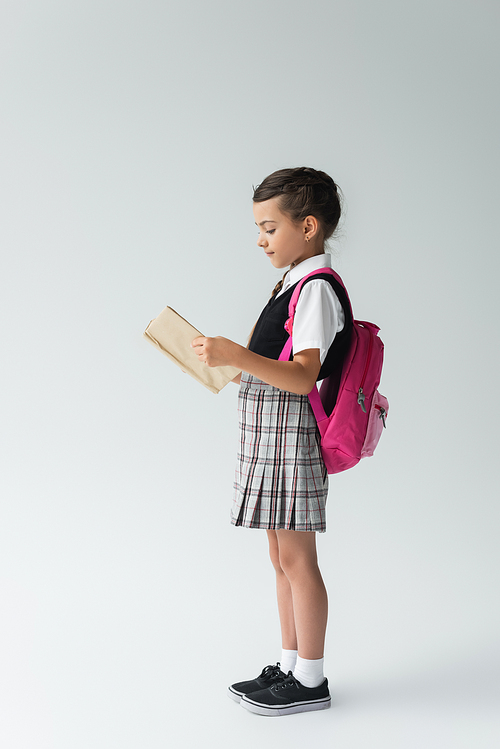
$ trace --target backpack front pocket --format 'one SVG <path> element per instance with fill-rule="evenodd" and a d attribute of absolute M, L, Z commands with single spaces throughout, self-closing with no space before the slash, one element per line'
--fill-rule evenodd
<path fill-rule="evenodd" d="M 370 409 L 366 434 L 361 453 L 361 458 L 372 456 L 380 438 L 383 430 L 385 428 L 389 405 L 387 399 L 375 389 Z"/>

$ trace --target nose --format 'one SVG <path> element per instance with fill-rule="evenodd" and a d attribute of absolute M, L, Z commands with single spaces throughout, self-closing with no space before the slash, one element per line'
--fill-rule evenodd
<path fill-rule="evenodd" d="M 257 243 L 259 247 L 263 247 L 266 245 L 267 241 L 265 237 L 265 234 L 264 236 L 260 233 L 259 232 Z"/>

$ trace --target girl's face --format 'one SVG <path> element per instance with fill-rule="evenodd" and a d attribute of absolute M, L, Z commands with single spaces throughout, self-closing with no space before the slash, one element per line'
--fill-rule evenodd
<path fill-rule="evenodd" d="M 277 198 L 272 198 L 266 201 L 253 203 L 253 210 L 259 232 L 257 244 L 262 247 L 275 268 L 284 268 L 291 265 L 295 265 L 316 254 L 320 254 L 324 250 L 316 248 L 318 229 L 317 221 L 314 217 L 309 216 L 299 223 L 295 223 L 278 208 Z M 306 236 L 311 240 L 306 242 Z"/>

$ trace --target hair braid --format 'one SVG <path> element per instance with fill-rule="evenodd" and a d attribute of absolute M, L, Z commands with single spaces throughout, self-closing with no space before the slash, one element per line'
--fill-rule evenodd
<path fill-rule="evenodd" d="M 272 298 L 281 291 L 282 288 L 284 283 L 284 280 L 286 276 L 289 271 L 287 270 L 283 276 L 281 280 L 278 281 L 271 294 L 271 298 Z"/>

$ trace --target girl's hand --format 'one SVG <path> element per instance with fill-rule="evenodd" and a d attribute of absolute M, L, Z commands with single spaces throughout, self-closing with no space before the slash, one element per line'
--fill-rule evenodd
<path fill-rule="evenodd" d="M 238 345 L 228 339 L 221 337 L 205 337 L 201 336 L 196 338 L 191 342 L 191 346 L 198 357 L 198 359 L 206 364 L 210 367 L 223 366 L 232 366 L 234 357 L 235 350 Z"/>

